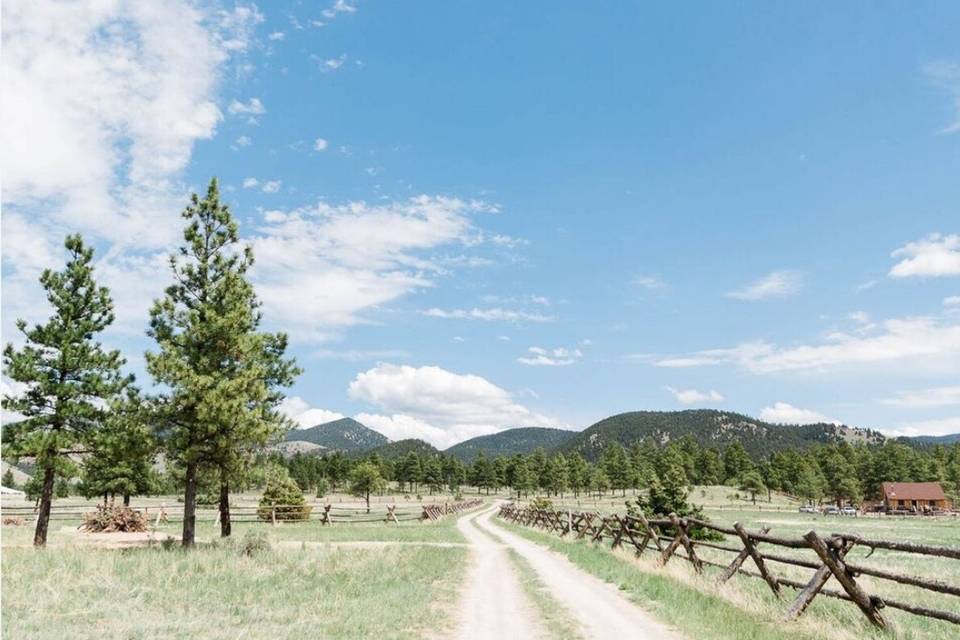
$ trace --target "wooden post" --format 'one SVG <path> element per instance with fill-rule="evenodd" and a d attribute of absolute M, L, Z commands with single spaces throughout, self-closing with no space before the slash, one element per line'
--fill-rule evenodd
<path fill-rule="evenodd" d="M 830 570 L 853 601 L 870 621 L 879 628 L 885 628 L 886 624 L 875 603 L 860 587 L 856 582 L 853 576 L 847 569 L 842 559 L 839 559 L 816 533 L 815 531 L 810 531 L 804 537 L 811 547 Z"/>
<path fill-rule="evenodd" d="M 271 507 L 271 517 L 272 525 L 275 526 L 277 525 L 276 512 L 276 506 Z"/>
<path fill-rule="evenodd" d="M 660 540 L 659 530 L 651 525 L 646 517 L 642 512 L 638 512 L 637 518 L 645 528 L 654 542 L 655 545 L 659 551 L 663 552 L 664 548 Z"/>
<path fill-rule="evenodd" d="M 682 520 L 674 513 L 671 513 L 670 519 L 686 551 L 689 560 L 697 573 L 702 573 L 703 569 L 702 563 L 695 552 L 694 547 L 687 534 L 686 522 Z"/>
<path fill-rule="evenodd" d="M 824 586 L 832 574 L 830 568 L 825 565 L 816 571 L 812 578 L 797 596 L 785 617 L 788 621 L 794 619 L 801 615 Z M 844 546 L 836 551 L 836 557 L 841 561 L 853 546 L 853 542 L 847 542 Z"/>
<path fill-rule="evenodd" d="M 757 550 L 749 535 L 739 522 L 735 522 L 733 526 L 743 543 L 745 548 L 757 567 L 761 575 L 773 592 L 777 597 L 781 597 L 780 587 L 776 578 L 770 573 L 765 564 L 763 557 Z"/>
<path fill-rule="evenodd" d="M 744 548 L 724 571 L 718 579 L 717 583 L 722 584 L 729 580 L 740 568 L 743 562 L 745 561 L 749 554 L 746 548 Z M 768 533 L 770 529 L 769 527 L 764 527 L 761 531 L 762 535 Z"/>

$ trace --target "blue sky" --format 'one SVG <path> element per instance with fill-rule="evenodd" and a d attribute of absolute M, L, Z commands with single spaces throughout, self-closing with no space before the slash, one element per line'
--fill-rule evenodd
<path fill-rule="evenodd" d="M 180 2 L 4 7 L 3 329 L 10 341 L 14 318 L 41 319 L 47 311 L 34 283 L 41 268 L 63 261 L 59 243 L 65 233 L 80 230 L 98 248 L 98 271 L 117 297 L 118 321 L 106 341 L 123 349 L 143 385 L 146 309 L 167 283 L 163 256 L 175 245 L 186 195 L 215 175 L 258 258 L 256 280 L 269 328 L 287 330 L 304 371 L 285 407 L 304 427 L 341 414 L 355 416 L 393 438 L 422 437 L 438 445 L 516 425 L 584 427 L 610 414 L 635 409 L 722 408 L 789 423 L 826 419 L 903 434 L 960 432 L 960 49 L 955 33 L 960 7 L 946 3 L 685 4 L 599 3 L 432 3 L 316 2 L 219 4 Z"/>

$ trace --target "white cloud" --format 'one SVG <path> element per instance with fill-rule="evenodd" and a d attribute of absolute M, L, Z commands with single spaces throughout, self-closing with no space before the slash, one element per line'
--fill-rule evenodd
<path fill-rule="evenodd" d="M 870 314 L 864 311 L 856 311 L 848 314 L 847 318 L 861 324 L 869 324 L 871 320 Z"/>
<path fill-rule="evenodd" d="M 234 145 L 235 148 L 241 148 L 249 146 L 252 144 L 252 140 L 249 136 L 241 135 L 235 140 Z"/>
<path fill-rule="evenodd" d="M 939 407 L 943 406 L 960 405 L 960 386 L 945 386 L 925 389 L 904 391 L 898 392 L 893 397 L 882 399 L 883 404 L 895 406 L 913 408 Z"/>
<path fill-rule="evenodd" d="M 664 288 L 666 284 L 658 277 L 649 275 L 636 275 L 630 281 L 633 285 L 652 290 Z"/>
<path fill-rule="evenodd" d="M 285 32 L 276 31 L 268 34 L 268 39 L 272 41 L 282 41 L 285 37 Z"/>
<path fill-rule="evenodd" d="M 924 65 L 923 71 L 929 79 L 949 93 L 952 100 L 952 105 L 954 113 L 952 122 L 942 129 L 942 133 L 948 134 L 960 132 L 960 64 L 946 60 L 939 60 Z"/>
<path fill-rule="evenodd" d="M 923 367 L 941 363 L 949 369 L 956 369 L 960 359 L 960 326 L 937 318 L 919 317 L 886 320 L 854 335 L 839 333 L 830 334 L 828 341 L 818 344 L 781 347 L 763 341 L 744 343 L 732 348 L 706 350 L 680 356 L 652 359 L 655 366 L 679 368 L 733 363 L 755 373 L 807 370 L 824 370 L 838 367 L 915 360 Z"/>
<path fill-rule="evenodd" d="M 819 423 L 827 423 L 840 424 L 835 420 L 831 419 L 815 411 L 796 407 L 785 402 L 777 402 L 771 407 L 766 407 L 761 410 L 760 419 L 767 422 L 780 424 L 799 425 Z"/>
<path fill-rule="evenodd" d="M 403 433 L 405 437 L 420 437 L 442 448 L 464 439 L 517 426 L 560 426 L 558 421 L 530 410 L 514 401 L 510 393 L 480 376 L 454 373 L 436 366 L 411 367 L 383 363 L 365 372 L 359 373 L 349 386 L 348 392 L 351 398 L 367 402 L 379 407 L 389 415 L 374 419 L 372 414 L 358 414 L 357 419 L 372 427 L 382 429 L 385 435 Z"/>
<path fill-rule="evenodd" d="M 307 428 L 344 418 L 345 416 L 337 412 L 312 407 L 304 399 L 298 396 L 288 396 L 282 401 L 279 407 L 280 411 L 297 424 L 297 428 Z"/>
<path fill-rule="evenodd" d="M 932 277 L 960 275 L 960 235 L 942 235 L 938 233 L 934 233 L 921 240 L 911 242 L 891 253 L 891 257 L 902 259 L 890 269 L 889 275 L 896 278 L 921 276 Z"/>
<path fill-rule="evenodd" d="M 527 365 L 534 366 L 566 366 L 571 365 L 578 361 L 583 355 L 580 349 L 572 349 L 562 348 L 546 349 L 536 346 L 528 348 L 528 352 L 532 355 L 517 358 L 517 362 Z"/>
<path fill-rule="evenodd" d="M 248 115 L 253 116 L 265 114 L 266 110 L 259 98 L 254 97 L 249 99 L 246 103 L 233 99 L 228 107 L 228 113 L 235 115 Z"/>
<path fill-rule="evenodd" d="M 536 313 L 500 308 L 491 308 L 453 309 L 447 310 L 436 308 L 430 308 L 421 313 L 427 316 L 448 319 L 460 319 L 490 321 L 527 322 L 535 322 L 540 323 L 554 321 L 555 317 Z"/>
<path fill-rule="evenodd" d="M 259 186 L 259 180 L 253 177 L 248 177 L 243 180 L 242 186 L 247 189 L 252 188 Z"/>
<path fill-rule="evenodd" d="M 344 65 L 348 59 L 347 54 L 341 54 L 340 56 L 333 58 L 325 58 L 315 55 L 311 55 L 311 59 L 316 63 L 323 72 L 331 72 L 336 71 Z"/>
<path fill-rule="evenodd" d="M 943 305 L 947 307 L 960 306 L 960 296 L 950 296 L 943 299 Z"/>
<path fill-rule="evenodd" d="M 723 402 L 725 399 L 723 395 L 714 390 L 704 392 L 693 389 L 676 389 L 667 385 L 666 389 L 675 396 L 676 400 L 682 404 L 694 404 L 717 403 Z"/>
<path fill-rule="evenodd" d="M 345 0 L 336 0 L 336 2 L 328 8 L 321 12 L 323 16 L 329 20 L 335 19 L 339 13 L 346 13 L 348 14 L 356 12 L 356 7 L 350 4 Z"/>
<path fill-rule="evenodd" d="M 0 135 L 5 143 L 2 158 L 4 216 L 16 210 L 28 211 L 32 221 L 44 219 L 53 235 L 62 235 L 68 229 L 106 240 L 145 247 L 161 247 L 176 238 L 177 216 L 187 190 L 179 181 L 196 141 L 212 137 L 221 115 L 215 103 L 220 69 L 231 53 L 241 50 L 252 15 L 206 11 L 190 1 L 141 3 L 91 2 L 59 3 L 23 2 L 4 5 L 2 70 L 4 98 Z"/>
<path fill-rule="evenodd" d="M 775 297 L 786 297 L 799 292 L 803 285 L 802 274 L 796 271 L 786 270 L 772 272 L 760 279 L 741 288 L 727 293 L 727 297 L 741 300 L 754 301 Z"/>
<path fill-rule="evenodd" d="M 888 435 L 912 437 L 922 435 L 930 435 L 934 436 L 960 433 L 960 417 L 949 417 L 945 418 L 932 419 L 907 423 L 895 428 L 882 430 Z"/>
<path fill-rule="evenodd" d="M 435 277 L 444 271 L 429 255 L 430 251 L 453 244 L 473 244 L 476 231 L 471 216 L 487 210 L 485 203 L 424 195 L 406 201 L 372 205 L 360 201 L 334 206 L 325 203 L 288 212 L 268 211 L 252 242 L 257 261 L 253 276 L 269 322 L 275 322 L 300 340 L 322 340 L 330 337 L 338 328 L 364 322 L 363 313 L 415 290 L 433 286 Z"/>
<path fill-rule="evenodd" d="M 265 193 L 277 193 L 280 189 L 282 182 L 281 180 L 273 180 L 271 181 L 266 181 L 261 185 L 261 191 Z"/>
<path fill-rule="evenodd" d="M 325 151 L 328 147 L 328 141 L 323 138 L 317 138 L 314 143 L 314 150 L 319 151 Z"/>

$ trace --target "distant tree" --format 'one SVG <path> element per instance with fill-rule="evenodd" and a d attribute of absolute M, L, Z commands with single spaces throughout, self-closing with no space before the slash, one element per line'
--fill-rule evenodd
<path fill-rule="evenodd" d="M 857 503 L 862 497 L 862 491 L 853 466 L 839 451 L 833 451 L 828 453 L 820 466 L 826 478 L 827 484 L 827 492 L 831 495 L 838 506 L 842 506 L 845 499 Z"/>
<path fill-rule="evenodd" d="M 797 478 L 793 486 L 793 490 L 796 495 L 804 499 L 810 503 L 816 503 L 824 496 L 825 480 L 820 472 L 819 467 L 814 464 L 807 461 L 802 461 L 799 467 Z"/>
<path fill-rule="evenodd" d="M 579 497 L 579 492 L 588 486 L 589 474 L 588 476 L 589 468 L 587 463 L 579 452 L 574 452 L 568 460 L 568 473 L 567 475 L 570 488 L 574 491 L 575 496 Z"/>
<path fill-rule="evenodd" d="M 538 447 L 528 459 L 528 466 L 531 472 L 534 476 L 536 487 L 541 490 L 545 489 L 546 485 L 547 457 L 545 451 L 542 447 Z"/>
<path fill-rule="evenodd" d="M 568 485 L 568 465 L 566 459 L 561 453 L 548 460 L 547 483 L 547 490 L 554 495 L 562 495 Z"/>
<path fill-rule="evenodd" d="M 688 510 L 687 499 L 687 480 L 679 450 L 673 447 L 666 447 L 661 453 L 659 461 L 659 481 L 654 483 L 651 487 L 648 502 L 650 510 L 654 515 L 667 515 L 673 512 L 683 516 Z"/>
<path fill-rule="evenodd" d="M 724 484 L 735 484 L 743 474 L 753 468 L 753 464 L 743 446 L 738 440 L 734 440 L 724 449 L 723 459 L 725 475 Z"/>
<path fill-rule="evenodd" d="M 8 467 L 4 473 L 2 479 L 2 485 L 7 488 L 12 489 L 17 489 L 18 487 L 13 474 L 12 468 Z"/>
<path fill-rule="evenodd" d="M 331 482 L 333 489 L 336 489 L 346 478 L 349 468 L 349 464 L 342 452 L 335 450 L 326 460 L 326 467 L 325 465 L 326 476 Z M 399 474 L 399 469 L 394 472 Z"/>
<path fill-rule="evenodd" d="M 609 478 L 601 465 L 594 465 L 589 473 L 589 488 L 597 492 L 597 496 L 601 497 L 606 490 L 610 488 L 610 482 Z"/>
<path fill-rule="evenodd" d="M 627 487 L 631 486 L 631 470 L 626 453 L 622 445 L 618 442 L 612 442 L 605 450 L 601 464 L 610 482 L 610 486 L 615 490 L 622 490 L 624 495 Z"/>
<path fill-rule="evenodd" d="M 755 470 L 751 470 L 742 475 L 740 482 L 740 489 L 750 493 L 752 502 L 756 504 L 756 494 L 767 491 L 767 487 L 762 478 L 759 472 Z"/>
<path fill-rule="evenodd" d="M 267 479 L 265 489 L 258 506 L 258 517 L 264 520 L 269 520 L 275 517 L 279 520 L 305 520 L 309 518 L 311 507 L 307 504 L 301 488 L 289 475 L 285 468 L 280 465 L 272 469 Z"/>
<path fill-rule="evenodd" d="M 365 499 L 366 503 L 366 512 L 370 513 L 370 494 L 378 492 L 383 490 L 386 483 L 380 474 L 378 467 L 369 462 L 361 462 L 352 469 L 349 475 L 350 490 L 351 494 Z"/>
<path fill-rule="evenodd" d="M 125 362 L 118 351 L 107 351 L 94 338 L 114 321 L 113 303 L 108 289 L 97 285 L 93 277 L 93 250 L 85 245 L 79 235 L 67 236 L 64 245 L 69 255 L 65 270 L 57 272 L 46 269 L 39 279 L 55 312 L 46 323 L 29 328 L 25 320 L 17 320 L 17 327 L 24 336 L 24 345 L 19 350 L 9 343 L 3 351 L 3 362 L 6 375 L 24 385 L 24 391 L 3 397 L 3 409 L 21 414 L 24 420 L 6 426 L 4 430 L 4 454 L 14 459 L 24 456 L 34 457 L 37 472 L 43 476 L 33 545 L 43 547 L 46 543 L 51 508 L 57 475 L 73 468 L 68 454 L 84 452 L 92 435 L 103 422 L 106 404 L 132 382 L 132 378 L 122 375 L 120 369 Z"/>
<path fill-rule="evenodd" d="M 424 462 L 423 469 L 423 478 L 425 483 L 429 486 L 431 495 L 436 491 L 441 491 L 444 483 L 441 463 L 439 458 L 431 457 Z"/>
<path fill-rule="evenodd" d="M 492 467 L 493 485 L 496 491 L 502 487 L 507 485 L 507 459 L 501 455 L 497 455 L 492 462 Z"/>

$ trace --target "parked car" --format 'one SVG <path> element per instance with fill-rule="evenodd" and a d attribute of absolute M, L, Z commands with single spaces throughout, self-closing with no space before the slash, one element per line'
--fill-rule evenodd
<path fill-rule="evenodd" d="M 810 513 L 814 514 L 818 512 L 815 506 L 807 504 L 809 505 L 804 505 L 799 508 L 799 513 Z"/>
<path fill-rule="evenodd" d="M 857 516 L 858 510 L 854 507 L 849 505 L 842 508 L 841 514 L 845 516 Z"/>
<path fill-rule="evenodd" d="M 824 515 L 840 515 L 841 511 L 837 506 L 831 505 L 825 507 L 823 511 Z"/>

